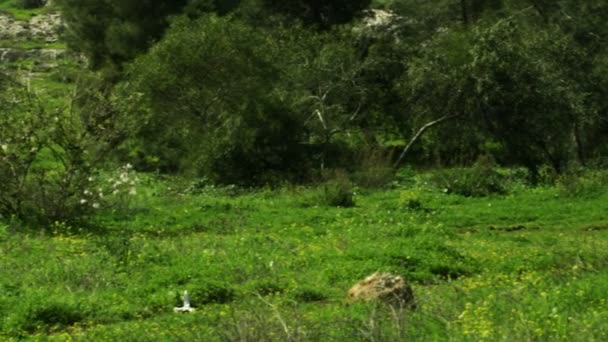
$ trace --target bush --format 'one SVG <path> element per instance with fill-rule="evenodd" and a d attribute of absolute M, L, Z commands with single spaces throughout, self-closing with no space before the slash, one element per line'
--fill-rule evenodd
<path fill-rule="evenodd" d="M 333 177 L 323 185 L 323 200 L 326 205 L 338 207 L 353 207 L 355 204 L 353 185 L 348 176 L 344 171 L 337 171 Z"/>
<path fill-rule="evenodd" d="M 481 197 L 496 194 L 504 194 L 507 192 L 506 185 L 507 179 L 496 170 L 494 162 L 491 158 L 483 157 L 471 167 L 467 168 L 456 168 L 440 170 L 432 174 L 431 181 L 446 193 L 453 194 L 457 194 L 469 197 Z"/>
<path fill-rule="evenodd" d="M 394 178 L 395 172 L 392 166 L 392 154 L 379 147 L 373 147 L 371 148 L 365 148 L 359 156 L 358 165 L 358 170 L 353 174 L 354 182 L 358 185 L 367 188 L 380 188 L 385 186 L 391 182 Z"/>
<path fill-rule="evenodd" d="M 0 189 L 0 218 L 7 219 L 14 217 L 30 225 L 46 225 L 57 221 L 62 222 L 75 221 L 87 216 L 94 208 L 87 204 L 84 191 L 91 186 L 91 180 L 96 171 L 95 166 L 112 147 L 108 141 L 116 137 L 105 133 L 99 133 L 113 131 L 107 122 L 98 122 L 94 110 L 86 113 L 91 117 L 84 117 L 74 110 L 57 110 L 53 112 L 47 111 L 39 100 L 22 85 L 10 78 L 0 79 L 0 87 L 4 85 L 4 91 L 0 95 L 0 105 L 3 109 L 0 113 Z"/>
<path fill-rule="evenodd" d="M 219 283 L 206 283 L 192 289 L 191 297 L 192 299 L 192 304 L 194 307 L 201 306 L 207 304 L 214 303 L 223 304 L 228 303 L 234 300 L 236 296 L 235 290 L 227 284 Z"/>
<path fill-rule="evenodd" d="M 401 207 L 411 210 L 419 210 L 423 209 L 422 201 L 421 200 L 419 196 L 416 192 L 409 190 L 411 191 L 402 191 L 400 194 L 400 200 L 399 200 Z"/>
<path fill-rule="evenodd" d="M 570 197 L 590 197 L 597 196 L 605 192 L 608 188 L 608 172 L 603 170 L 586 170 L 581 168 L 579 169 L 573 169 L 569 170 L 557 178 L 557 185 L 560 192 L 563 196 Z"/>

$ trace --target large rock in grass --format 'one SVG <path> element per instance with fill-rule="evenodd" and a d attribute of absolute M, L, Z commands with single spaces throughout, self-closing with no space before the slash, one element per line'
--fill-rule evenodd
<path fill-rule="evenodd" d="M 401 307 L 415 309 L 416 305 L 413 291 L 410 285 L 405 281 L 403 277 L 394 275 L 389 273 L 374 273 L 356 284 L 348 290 L 348 299 L 350 302 L 361 301 L 378 301 Z"/>

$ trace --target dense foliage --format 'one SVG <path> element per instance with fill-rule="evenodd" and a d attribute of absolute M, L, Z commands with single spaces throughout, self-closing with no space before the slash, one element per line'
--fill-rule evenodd
<path fill-rule="evenodd" d="M 73 49 L 83 54 L 91 71 L 87 95 L 77 97 L 70 107 L 71 116 L 78 117 L 81 136 L 112 145 L 112 153 L 104 154 L 103 163 L 131 163 L 139 170 L 201 177 L 212 183 L 259 185 L 322 179 L 328 169 L 342 169 L 352 173 L 358 184 L 378 186 L 390 180 L 391 169 L 406 165 L 468 166 L 481 156 L 493 158 L 499 165 L 527 167 L 532 182 L 541 181 L 547 164 L 556 174 L 565 172 L 577 164 L 601 166 L 605 163 L 608 101 L 602 92 L 607 83 L 608 51 L 605 44 L 608 33 L 602 19 L 608 9 L 603 3 L 577 3 L 573 1 L 481 0 L 441 1 L 431 4 L 406 0 L 378 1 L 350 1 L 192 0 L 151 2 L 131 1 L 85 1 L 59 0 L 58 5 L 67 24 L 62 35 Z M 80 139 L 72 140 L 74 151 L 86 151 L 90 142 Z M 54 125 L 41 123 L 41 135 L 48 136 Z M 44 149 L 32 155 L 32 160 L 43 157 Z M 21 150 L 32 150 L 24 141 Z"/>
<path fill-rule="evenodd" d="M 0 0 L 0 68 L 0 340 L 71 341 L 503 341 L 608 341 L 607 273 L 608 269 L 608 96 L 608 3 L 604 1 L 544 0 L 289 0 L 55 0 Z M 344 299 L 349 287 L 372 272 L 391 272 L 412 283 L 417 309 Z M 177 315 L 185 289 L 189 292 L 195 312 Z"/>

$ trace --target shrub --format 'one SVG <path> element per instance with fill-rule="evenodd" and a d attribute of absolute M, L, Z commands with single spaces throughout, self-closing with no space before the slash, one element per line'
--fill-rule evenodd
<path fill-rule="evenodd" d="M 334 177 L 326 182 L 323 186 L 323 200 L 326 205 L 338 207 L 353 207 L 355 204 L 353 185 L 348 176 L 344 171 L 337 171 Z"/>
<path fill-rule="evenodd" d="M 3 109 L 0 113 L 0 180 L 0 218 L 6 219 L 14 217 L 26 223 L 36 225 L 44 225 L 54 222 L 76 221 L 87 216 L 94 208 L 86 204 L 83 191 L 89 187 L 93 176 L 96 172 L 96 167 L 118 139 L 107 116 L 106 108 L 102 106 L 86 112 L 86 117 L 74 109 L 47 111 L 42 103 L 22 85 L 9 78 L 2 78 L 0 74 L 0 86 L 5 88 L 0 94 L 0 105 Z"/>
<path fill-rule="evenodd" d="M 538 170 L 535 176 L 537 178 L 532 181 L 538 185 L 544 185 L 551 186 L 555 185 L 559 177 L 558 173 L 557 173 L 553 167 L 546 165 L 542 165 Z"/>
<path fill-rule="evenodd" d="M 319 290 L 314 288 L 304 287 L 305 288 L 300 288 L 295 291 L 293 295 L 294 299 L 300 302 L 314 302 L 323 301 L 328 298 L 327 294 Z"/>
<path fill-rule="evenodd" d="M 421 200 L 419 196 L 416 192 L 410 190 L 408 191 L 403 191 L 400 193 L 400 197 L 399 201 L 402 208 L 413 210 L 419 210 L 423 209 L 422 201 Z"/>
<path fill-rule="evenodd" d="M 221 304 L 228 303 L 234 300 L 236 296 L 235 290 L 227 284 L 219 283 L 206 283 L 192 289 L 191 297 L 192 299 L 192 304 L 194 307 L 199 306 L 206 304 L 215 303 Z"/>
<path fill-rule="evenodd" d="M 482 158 L 471 167 L 467 168 L 461 168 L 443 169 L 432 174 L 431 181 L 446 193 L 450 193 L 457 194 L 469 197 L 481 197 L 496 194 L 504 194 L 507 192 L 506 185 L 507 179 L 496 170 L 493 161 L 489 158 Z"/>
<path fill-rule="evenodd" d="M 385 186 L 391 182 L 395 175 L 394 169 L 392 167 L 392 153 L 386 151 L 379 147 L 373 147 L 371 148 L 364 148 L 358 158 L 358 170 L 353 174 L 354 182 L 358 185 L 367 188 L 380 188 Z"/>
<path fill-rule="evenodd" d="M 597 196 L 606 191 L 608 184 L 608 172 L 601 170 L 586 170 L 581 168 L 579 169 L 571 169 L 561 175 L 557 179 L 557 185 L 560 192 L 563 196 L 570 197 L 590 197 Z"/>

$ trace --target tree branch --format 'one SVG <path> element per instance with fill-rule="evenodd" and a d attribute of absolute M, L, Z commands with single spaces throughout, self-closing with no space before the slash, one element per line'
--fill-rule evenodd
<path fill-rule="evenodd" d="M 425 131 L 444 122 L 460 117 L 464 115 L 464 113 L 458 113 L 460 114 L 446 115 L 433 121 L 429 122 L 420 128 L 418 131 L 405 147 L 402 151 L 398 159 L 393 165 L 393 169 L 397 169 L 411 148 L 419 139 Z"/>

